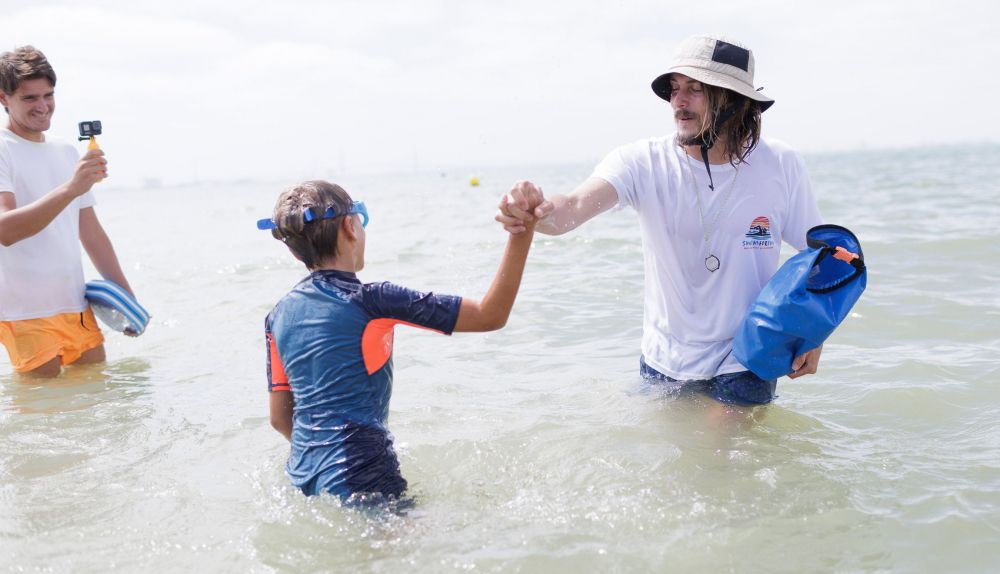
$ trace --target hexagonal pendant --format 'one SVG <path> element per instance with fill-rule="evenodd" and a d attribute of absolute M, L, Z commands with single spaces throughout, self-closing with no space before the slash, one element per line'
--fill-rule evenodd
<path fill-rule="evenodd" d="M 705 265 L 707 269 L 711 272 L 715 272 L 719 269 L 721 264 L 719 259 L 715 256 L 710 254 L 705 260 Z"/>

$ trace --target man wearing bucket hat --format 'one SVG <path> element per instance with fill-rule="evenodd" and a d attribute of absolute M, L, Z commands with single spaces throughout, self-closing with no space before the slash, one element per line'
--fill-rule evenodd
<path fill-rule="evenodd" d="M 565 233 L 613 207 L 631 206 L 638 213 L 645 254 L 645 306 L 640 373 L 650 379 L 674 383 L 706 393 L 722 402 L 760 404 L 772 401 L 776 382 L 760 379 L 733 358 L 732 339 L 749 306 L 777 269 L 781 240 L 800 250 L 806 248 L 806 231 L 822 222 L 801 158 L 785 145 L 761 139 L 761 114 L 775 103 L 754 86 L 754 60 L 752 52 L 739 42 L 719 36 L 701 35 L 686 39 L 676 50 L 670 67 L 652 82 L 653 92 L 672 106 L 676 132 L 622 146 L 608 154 L 587 180 L 570 193 L 545 199 L 538 185 L 519 181 L 501 200 L 496 218 L 511 232 L 519 232 L 527 221 L 537 220 L 535 230 L 552 236 Z M 790 378 L 816 372 L 820 348 L 795 358 Z"/>

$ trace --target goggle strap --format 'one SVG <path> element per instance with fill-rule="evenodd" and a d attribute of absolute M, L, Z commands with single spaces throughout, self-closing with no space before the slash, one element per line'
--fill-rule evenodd
<path fill-rule="evenodd" d="M 324 211 L 322 216 L 317 217 L 313 207 L 306 208 L 303 212 L 303 219 L 305 223 L 310 223 L 318 219 L 331 219 L 340 216 L 333 206 L 328 206 Z M 272 219 L 261 219 L 257 221 L 257 228 L 260 230 L 269 230 L 278 228 L 276 224 Z M 360 211 L 359 206 L 362 202 L 354 201 L 344 215 L 355 214 L 361 214 L 364 218 L 364 224 L 368 219 L 367 214 Z"/>

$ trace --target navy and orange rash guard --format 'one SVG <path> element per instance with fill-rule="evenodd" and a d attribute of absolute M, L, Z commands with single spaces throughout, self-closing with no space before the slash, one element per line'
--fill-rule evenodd
<path fill-rule="evenodd" d="M 460 297 L 417 292 L 387 282 L 361 284 L 354 273 L 322 269 L 304 279 L 279 301 L 266 319 L 268 391 L 273 392 L 292 391 L 294 400 L 291 452 L 285 469 L 292 483 L 309 496 L 325 491 L 345 498 L 354 493 L 378 493 L 399 496 L 406 488 L 393 447 L 393 439 L 386 427 L 392 384 L 393 325 L 408 324 L 451 334 L 456 323 L 461 302 Z"/>

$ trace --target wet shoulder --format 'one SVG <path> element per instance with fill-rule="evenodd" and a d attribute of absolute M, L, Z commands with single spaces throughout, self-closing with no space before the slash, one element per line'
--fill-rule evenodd
<path fill-rule="evenodd" d="M 360 299 L 362 286 L 353 274 L 333 273 L 320 271 L 314 272 L 300 280 L 294 287 L 279 300 L 275 306 L 275 310 L 301 304 L 325 300 L 333 302 L 347 302 Z"/>
<path fill-rule="evenodd" d="M 51 148 L 62 153 L 71 153 L 75 155 L 81 155 L 77 150 L 77 146 L 75 142 L 63 137 L 46 135 L 45 144 Z"/>
<path fill-rule="evenodd" d="M 755 156 L 760 159 L 771 160 L 783 165 L 790 164 L 798 164 L 802 161 L 801 156 L 792 146 L 781 140 L 761 138 L 752 154 L 751 159 Z"/>
<path fill-rule="evenodd" d="M 9 155 L 13 154 L 15 159 L 20 160 L 45 161 L 56 161 L 61 164 L 74 165 L 81 155 L 75 144 L 64 138 L 46 135 L 45 142 L 31 142 L 15 134 L 7 128 L 1 128 L 0 133 L 0 152 Z"/>
<path fill-rule="evenodd" d="M 603 163 L 604 166 L 618 166 L 627 168 L 635 173 L 643 173 L 651 169 L 655 166 L 661 166 L 669 164 L 674 154 L 673 144 L 674 134 L 665 136 L 645 138 L 622 145 L 610 152 Z"/>
<path fill-rule="evenodd" d="M 673 151 L 674 134 L 669 134 L 671 135 L 643 138 L 623 145 L 618 148 L 618 151 L 625 156 L 648 158 L 661 157 Z"/>
<path fill-rule="evenodd" d="M 389 310 L 406 306 L 415 299 L 420 299 L 423 294 L 403 286 L 387 281 L 364 283 L 361 294 L 364 305 L 375 315 L 388 314 Z"/>

